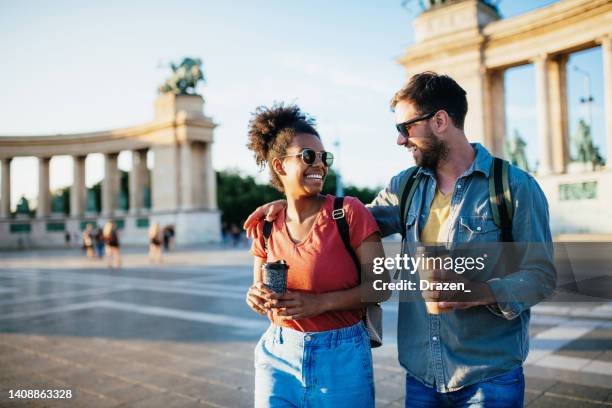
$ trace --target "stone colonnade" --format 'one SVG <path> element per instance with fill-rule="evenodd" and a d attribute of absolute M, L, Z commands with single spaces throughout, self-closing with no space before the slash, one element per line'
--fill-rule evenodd
<path fill-rule="evenodd" d="M 512 67 L 529 64 L 534 65 L 537 121 L 539 152 L 538 177 L 565 173 L 568 163 L 567 61 L 570 53 L 598 46 L 602 48 L 605 95 L 605 108 L 608 167 L 612 166 L 612 30 L 612 3 L 606 0 L 564 0 L 526 14 L 502 20 L 495 10 L 481 1 L 465 0 L 426 11 L 416 18 L 414 25 L 417 42 L 408 48 L 399 61 L 406 69 L 409 77 L 416 73 L 431 70 L 451 75 L 467 90 L 469 110 L 466 120 L 466 133 L 470 139 L 484 143 L 494 154 L 502 155 L 506 127 L 504 97 L 504 71 Z"/>
<path fill-rule="evenodd" d="M 509 68 L 530 64 L 534 67 L 535 120 L 533 126 L 537 131 L 539 145 L 537 179 L 548 200 L 553 234 L 612 234 L 612 214 L 609 210 L 609 204 L 612 200 L 612 191 L 609 187 L 612 182 L 612 3 L 608 0 L 562 0 L 522 15 L 502 19 L 495 8 L 479 0 L 464 0 L 440 4 L 425 11 L 414 20 L 415 41 L 397 61 L 404 66 L 408 78 L 417 73 L 430 70 L 450 75 L 466 90 L 469 108 L 465 123 L 465 132 L 469 140 L 482 143 L 495 155 L 503 156 L 503 144 L 506 133 L 504 73 Z M 596 171 L 586 166 L 569 166 L 568 129 L 567 62 L 570 54 L 594 47 L 602 47 L 604 84 L 593 84 L 604 87 L 604 115 L 606 124 L 607 166 Z"/>
<path fill-rule="evenodd" d="M 199 241 L 217 241 L 220 231 L 216 195 L 216 177 L 212 165 L 213 121 L 203 114 L 204 99 L 200 96 L 163 94 L 155 102 L 155 119 L 147 124 L 130 128 L 84 134 L 20 137 L 0 136 L 0 224 L 13 222 L 10 226 L 12 231 L 17 220 L 12 221 L 10 196 L 11 186 L 11 161 L 16 157 L 33 156 L 38 158 L 38 203 L 35 220 L 60 219 L 63 215 L 51 214 L 50 171 L 50 161 L 53 156 L 71 155 L 73 164 L 73 182 L 70 192 L 70 219 L 88 223 L 92 218 L 113 219 L 120 217 L 131 217 L 138 220 L 139 227 L 147 226 L 150 220 L 174 225 L 180 224 L 183 231 L 190 231 L 184 243 L 193 243 Z M 92 214 L 87 211 L 87 190 L 85 184 L 85 163 L 87 155 L 101 152 L 104 156 L 104 176 L 101 188 L 101 210 L 99 214 Z M 123 151 L 130 151 L 132 156 L 132 168 L 129 174 L 129 212 L 119 209 L 120 183 L 120 171 L 117 165 L 118 154 Z M 151 208 L 145 208 L 145 190 L 149 186 L 151 195 Z M 150 150 L 153 154 L 154 164 L 150 172 L 147 166 L 147 155 Z"/>

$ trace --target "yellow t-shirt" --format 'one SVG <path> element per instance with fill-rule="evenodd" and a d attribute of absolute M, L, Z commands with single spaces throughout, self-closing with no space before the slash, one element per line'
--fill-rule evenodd
<path fill-rule="evenodd" d="M 421 242 L 425 244 L 446 243 L 448 238 L 448 220 L 450 215 L 452 191 L 445 195 L 437 189 L 434 199 L 431 205 L 429 215 L 426 224 L 421 233 Z"/>

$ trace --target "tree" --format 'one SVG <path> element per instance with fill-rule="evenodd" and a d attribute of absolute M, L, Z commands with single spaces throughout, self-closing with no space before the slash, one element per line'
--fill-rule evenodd
<path fill-rule="evenodd" d="M 230 170 L 228 171 L 221 171 L 216 173 L 217 181 L 217 199 L 219 207 L 222 213 L 222 222 L 227 226 L 234 224 L 241 226 L 251 212 L 256 208 L 264 203 L 283 198 L 282 194 L 269 185 L 258 184 L 252 176 L 242 176 L 238 170 Z"/>
<path fill-rule="evenodd" d="M 217 199 L 219 208 L 222 213 L 222 221 L 227 228 L 233 224 L 241 226 L 251 212 L 256 208 L 261 205 L 275 200 L 284 198 L 284 195 L 268 184 L 258 184 L 252 176 L 242 176 L 238 170 L 230 170 L 217 172 Z M 351 186 L 345 186 L 345 194 L 359 198 L 363 203 L 369 203 L 377 194 L 378 189 L 362 188 Z M 323 194 L 335 194 L 336 186 L 336 175 L 334 171 L 330 169 L 323 190 Z"/>

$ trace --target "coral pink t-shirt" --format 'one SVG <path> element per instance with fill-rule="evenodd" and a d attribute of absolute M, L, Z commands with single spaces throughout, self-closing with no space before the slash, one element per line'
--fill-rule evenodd
<path fill-rule="evenodd" d="M 274 222 L 268 245 L 269 252 L 267 261 L 273 262 L 283 259 L 288 265 L 287 288 L 292 291 L 310 293 L 323 293 L 348 289 L 358 286 L 359 282 L 356 266 L 343 243 L 336 224 L 331 215 L 335 196 L 327 195 L 311 229 L 303 240 L 296 244 L 290 238 L 285 221 L 285 211 L 281 212 Z M 355 310 L 329 311 L 313 317 L 296 320 L 287 320 L 273 319 L 274 324 L 305 332 L 313 332 L 333 330 L 354 325 L 363 317 L 361 309 Z M 374 218 L 363 204 L 355 197 L 345 197 L 343 206 L 350 233 L 351 246 L 356 250 L 367 237 L 379 230 Z M 254 240 L 250 253 L 266 260 L 266 254 L 264 249 L 263 222 L 258 225 L 260 239 Z"/>

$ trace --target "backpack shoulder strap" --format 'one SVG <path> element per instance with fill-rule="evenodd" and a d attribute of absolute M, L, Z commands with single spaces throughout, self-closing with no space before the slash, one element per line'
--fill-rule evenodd
<path fill-rule="evenodd" d="M 511 192 L 509 186 L 509 165 L 508 161 L 502 159 L 494 156 L 491 166 L 489 178 L 489 193 L 492 211 L 495 224 L 501 229 L 503 242 L 513 242 L 512 230 L 513 204 Z"/>
<path fill-rule="evenodd" d="M 401 233 L 403 241 L 405 239 L 406 231 L 406 225 L 408 213 L 413 198 L 421 179 L 421 174 L 418 173 L 419 167 L 415 166 L 408 170 L 406 175 L 401 183 L 399 192 L 400 202 Z"/>
<path fill-rule="evenodd" d="M 266 220 L 264 220 L 263 228 L 264 246 L 265 253 L 268 254 L 269 248 L 269 239 L 271 235 L 273 223 Z"/>
<path fill-rule="evenodd" d="M 339 233 L 344 245 L 351 257 L 357 269 L 359 280 L 361 283 L 361 269 L 359 260 L 354 250 L 351 245 L 350 240 L 350 235 L 349 226 L 346 220 L 345 216 L 345 212 L 343 208 L 344 197 L 335 197 L 334 202 L 334 209 L 332 213 L 332 217 L 336 223 Z"/>

